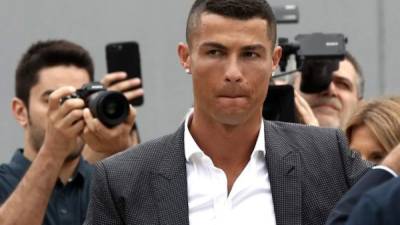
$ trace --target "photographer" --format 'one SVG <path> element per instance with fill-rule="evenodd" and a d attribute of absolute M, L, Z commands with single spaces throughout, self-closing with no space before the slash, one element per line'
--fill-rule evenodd
<path fill-rule="evenodd" d="M 327 89 L 318 93 L 308 94 L 300 91 L 299 84 L 302 76 L 297 75 L 295 81 L 295 87 L 296 91 L 295 96 L 296 111 L 297 110 L 299 119 L 306 124 L 334 128 L 343 128 L 355 110 L 359 102 L 363 96 L 364 80 L 360 66 L 354 57 L 348 52 L 346 52 L 345 57 L 342 61 L 340 61 L 338 70 L 334 71 L 332 75 L 332 81 Z"/>
<path fill-rule="evenodd" d="M 88 52 L 81 47 L 68 41 L 61 40 L 40 42 L 33 44 L 23 56 L 16 71 L 16 96 L 12 102 L 12 110 L 17 121 L 24 128 L 24 148 L 17 150 L 9 164 L 0 165 L 0 224 L 4 225 L 9 224 L 33 225 L 42 224 L 83 224 L 89 199 L 88 196 L 93 167 L 81 158 L 81 152 L 85 145 L 94 150 L 101 151 L 108 148 L 106 155 L 123 150 L 132 144 L 130 136 L 137 112 L 132 107 L 128 108 L 127 118 L 119 125 L 111 128 L 105 127 L 86 109 L 84 99 L 78 98 L 64 99 L 71 96 L 83 85 L 93 80 L 93 64 Z M 107 77 L 117 77 L 119 75 L 108 75 Z"/>

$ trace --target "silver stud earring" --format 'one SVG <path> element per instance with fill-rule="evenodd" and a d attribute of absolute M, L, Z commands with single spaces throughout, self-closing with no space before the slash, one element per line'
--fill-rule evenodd
<path fill-rule="evenodd" d="M 185 71 L 187 74 L 190 74 L 190 69 L 188 68 L 186 68 Z"/>

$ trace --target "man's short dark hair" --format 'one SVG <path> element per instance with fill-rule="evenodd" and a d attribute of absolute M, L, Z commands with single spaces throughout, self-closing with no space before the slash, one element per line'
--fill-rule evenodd
<path fill-rule="evenodd" d="M 39 71 L 45 68 L 64 65 L 67 66 L 74 66 L 86 70 L 89 75 L 89 79 L 92 81 L 94 77 L 94 69 L 92 60 L 88 52 L 82 47 L 74 43 L 64 40 L 50 40 L 46 41 L 40 41 L 31 45 L 27 51 L 22 57 L 16 69 L 15 96 L 22 100 L 27 107 L 29 106 L 30 89 L 37 84 Z"/>
<path fill-rule="evenodd" d="M 276 20 L 272 10 L 269 4 L 264 0 L 196 0 L 192 6 L 188 17 L 186 31 L 186 40 L 190 45 L 190 37 L 196 27 L 199 23 L 202 12 L 207 12 L 231 18 L 242 20 L 246 20 L 254 18 L 259 18 L 267 20 L 267 27 L 268 35 L 272 42 L 272 46 L 275 46 L 276 40 Z"/>
<path fill-rule="evenodd" d="M 364 76 L 360 65 L 353 55 L 350 52 L 346 51 L 345 56 L 345 60 L 347 60 L 351 63 L 355 70 L 358 76 L 357 83 L 357 92 L 359 99 L 361 99 L 363 98 L 365 82 Z"/>

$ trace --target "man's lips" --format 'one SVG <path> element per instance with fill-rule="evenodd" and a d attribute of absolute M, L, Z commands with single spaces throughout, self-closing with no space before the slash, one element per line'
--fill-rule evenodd
<path fill-rule="evenodd" d="M 314 108 L 328 108 L 332 109 L 336 111 L 339 111 L 339 108 L 337 106 L 329 104 L 322 104 L 314 106 Z"/>
<path fill-rule="evenodd" d="M 243 98 L 247 96 L 244 95 L 221 95 L 217 97 L 224 98 Z"/>
<path fill-rule="evenodd" d="M 241 103 L 239 104 L 246 102 L 247 102 L 247 97 L 243 95 L 221 95 L 217 97 L 218 100 L 225 103 L 230 103 L 228 104 L 233 103 Z"/>

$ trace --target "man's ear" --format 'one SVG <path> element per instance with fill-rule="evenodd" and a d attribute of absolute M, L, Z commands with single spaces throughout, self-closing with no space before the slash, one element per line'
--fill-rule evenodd
<path fill-rule="evenodd" d="M 187 44 L 180 42 L 182 43 L 179 43 L 177 51 L 178 51 L 178 55 L 180 60 L 180 63 L 184 69 L 186 73 L 190 74 L 191 72 L 191 59 L 189 51 L 189 47 Z"/>
<path fill-rule="evenodd" d="M 273 62 L 272 68 L 274 72 L 277 68 L 279 64 L 282 54 L 282 48 L 280 46 L 276 46 L 273 52 L 272 59 L 272 64 Z"/>
<path fill-rule="evenodd" d="M 16 97 L 15 96 L 12 100 L 12 111 L 14 116 L 19 124 L 24 128 L 27 126 L 28 126 L 29 122 L 28 110 L 23 101 L 20 99 Z"/>

